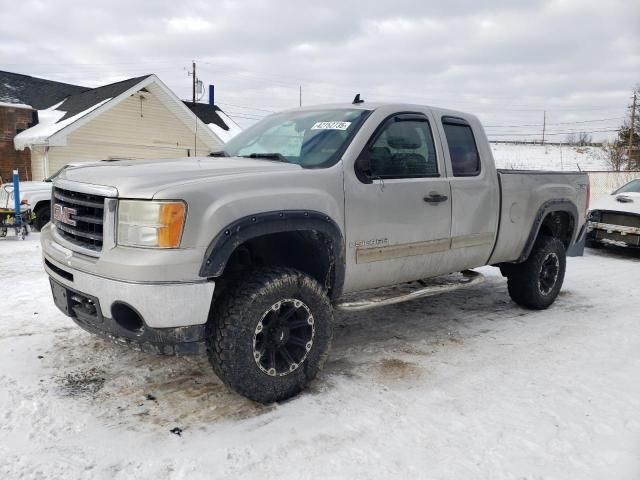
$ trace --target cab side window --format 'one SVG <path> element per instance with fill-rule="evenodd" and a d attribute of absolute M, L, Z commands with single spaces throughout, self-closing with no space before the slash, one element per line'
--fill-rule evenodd
<path fill-rule="evenodd" d="M 402 178 L 438 176 L 437 160 L 433 138 L 428 121 L 408 120 L 399 120 L 394 118 L 389 121 L 377 135 L 372 144 L 367 148 L 371 166 L 371 174 L 373 178 Z"/>
<path fill-rule="evenodd" d="M 480 158 L 477 147 L 471 127 L 466 121 L 461 119 L 443 117 L 443 124 L 451 160 L 453 175 L 458 177 L 465 176 L 475 176 L 479 175 L 481 168 Z"/>

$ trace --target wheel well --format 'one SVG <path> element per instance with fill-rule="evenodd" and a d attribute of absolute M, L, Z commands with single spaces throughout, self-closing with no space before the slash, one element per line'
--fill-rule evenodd
<path fill-rule="evenodd" d="M 248 271 L 257 268 L 268 266 L 281 266 L 295 268 L 307 274 L 318 281 L 328 292 L 330 296 L 335 295 L 335 278 L 336 256 L 334 252 L 335 247 L 331 239 L 320 231 L 289 231 L 267 234 L 252 238 L 237 246 L 227 261 L 221 276 L 222 280 L 237 278 Z"/>
<path fill-rule="evenodd" d="M 51 208 L 50 205 L 50 200 L 42 200 L 38 202 L 37 202 L 33 209 L 34 213 L 35 212 L 43 208 Z"/>
<path fill-rule="evenodd" d="M 542 235 L 554 237 L 559 239 L 564 243 L 565 248 L 569 248 L 573 235 L 575 225 L 575 221 L 572 215 L 565 211 L 557 211 L 547 214 L 542 222 L 538 234 L 538 238 Z"/>

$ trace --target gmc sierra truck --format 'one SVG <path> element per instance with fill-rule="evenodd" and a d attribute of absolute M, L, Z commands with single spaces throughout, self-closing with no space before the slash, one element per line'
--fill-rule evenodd
<path fill-rule="evenodd" d="M 51 221 L 41 232 L 43 259 L 57 307 L 87 331 L 147 351 L 174 354 L 206 352 L 215 373 L 234 391 L 259 402 L 279 401 L 299 393 L 318 372 L 331 347 L 333 309 L 361 310 L 477 283 L 481 275 L 469 269 L 485 265 L 497 266 L 507 279 L 509 296 L 524 308 L 543 309 L 552 305 L 564 281 L 566 252 L 584 232 L 589 186 L 586 174 L 496 170 L 484 130 L 475 116 L 455 111 L 409 104 L 353 104 L 307 107 L 271 115 L 236 136 L 209 157 L 94 164 L 62 171 L 53 182 Z"/>

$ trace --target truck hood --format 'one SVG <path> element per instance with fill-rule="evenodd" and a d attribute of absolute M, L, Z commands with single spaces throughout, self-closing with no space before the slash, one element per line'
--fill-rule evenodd
<path fill-rule="evenodd" d="M 594 202 L 590 210 L 604 210 L 640 214 L 640 193 L 634 192 L 627 192 L 629 193 L 624 193 L 609 195 Z"/>
<path fill-rule="evenodd" d="M 185 157 L 187 158 L 147 161 L 143 160 L 94 163 L 66 169 L 58 178 L 64 180 L 113 187 L 117 189 L 119 197 L 132 198 L 152 198 L 157 191 L 190 183 L 219 179 L 231 176 L 264 174 L 301 169 L 299 165 L 260 159 L 251 159 L 239 157 Z"/>

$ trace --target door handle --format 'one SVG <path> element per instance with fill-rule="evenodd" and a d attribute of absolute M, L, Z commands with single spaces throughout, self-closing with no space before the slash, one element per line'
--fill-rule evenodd
<path fill-rule="evenodd" d="M 448 196 L 444 195 L 440 195 L 439 193 L 435 192 L 430 192 L 429 196 L 424 197 L 424 201 L 431 204 L 438 204 L 447 200 L 448 200 Z"/>

